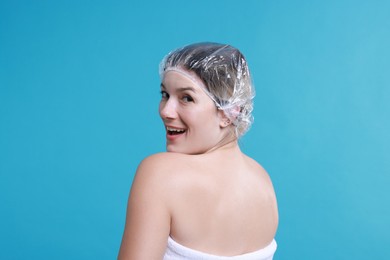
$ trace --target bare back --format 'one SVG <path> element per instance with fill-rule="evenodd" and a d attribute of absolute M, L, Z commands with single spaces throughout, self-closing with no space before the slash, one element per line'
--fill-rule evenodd
<path fill-rule="evenodd" d="M 230 149 L 217 151 L 196 156 L 178 155 L 170 168 L 169 186 L 171 191 L 167 197 L 171 220 L 170 236 L 177 242 L 192 249 L 217 255 L 237 255 L 258 250 L 268 245 L 275 236 L 278 220 L 276 200 L 272 184 L 266 172 L 258 163 L 241 153 L 237 147 Z"/>

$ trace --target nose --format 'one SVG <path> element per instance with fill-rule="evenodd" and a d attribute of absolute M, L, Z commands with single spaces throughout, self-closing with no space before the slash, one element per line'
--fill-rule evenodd
<path fill-rule="evenodd" d="M 176 102 L 172 99 L 170 99 L 166 101 L 162 101 L 160 104 L 159 111 L 160 109 L 160 115 L 162 119 L 173 119 L 177 118 L 177 106 Z"/>

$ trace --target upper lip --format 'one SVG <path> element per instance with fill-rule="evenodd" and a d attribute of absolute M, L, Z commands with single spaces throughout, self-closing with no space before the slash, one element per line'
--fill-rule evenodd
<path fill-rule="evenodd" d="M 172 131 L 183 130 L 183 131 L 187 129 L 181 127 L 169 126 L 167 125 L 165 126 L 167 130 Z"/>

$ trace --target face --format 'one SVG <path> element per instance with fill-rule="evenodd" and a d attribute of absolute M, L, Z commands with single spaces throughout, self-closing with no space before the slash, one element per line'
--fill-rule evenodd
<path fill-rule="evenodd" d="M 184 72 L 186 75 L 177 71 L 169 71 L 165 73 L 161 88 L 162 97 L 159 108 L 159 112 L 165 126 L 166 133 L 167 149 L 168 152 L 174 152 L 190 154 L 199 154 L 207 152 L 216 146 L 223 137 L 222 118 L 222 112 L 217 109 L 214 103 L 201 87 L 199 82 L 195 82 L 197 76 L 189 72 Z"/>

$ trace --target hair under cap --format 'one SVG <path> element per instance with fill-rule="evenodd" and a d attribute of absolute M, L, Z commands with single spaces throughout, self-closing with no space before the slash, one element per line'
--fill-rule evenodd
<path fill-rule="evenodd" d="M 182 47 L 171 52 L 161 61 L 159 71 L 161 80 L 163 80 L 165 73 L 171 70 L 181 70 L 194 72 L 205 85 L 201 87 L 205 92 L 214 102 L 218 109 L 223 110 L 225 114 L 232 122 L 235 127 L 235 133 L 238 138 L 248 131 L 253 121 L 252 111 L 253 109 L 253 100 L 255 93 L 247 63 L 242 53 L 237 49 L 229 45 L 214 43 L 197 43 Z"/>

